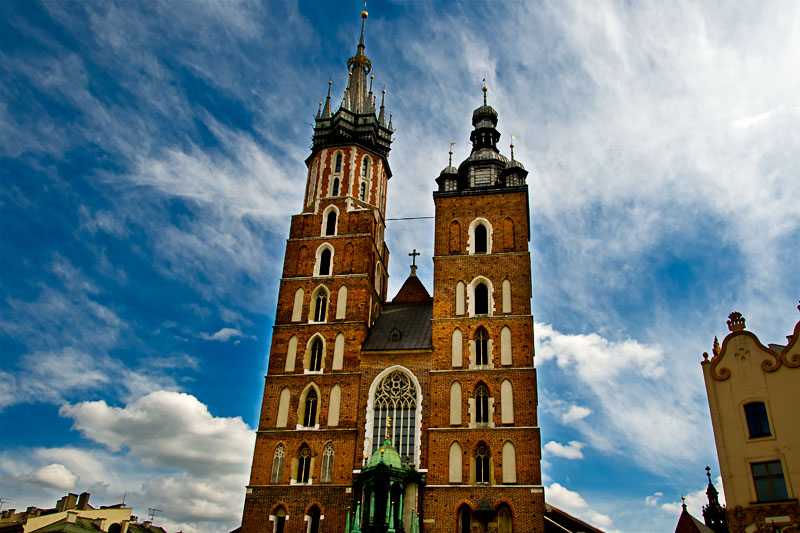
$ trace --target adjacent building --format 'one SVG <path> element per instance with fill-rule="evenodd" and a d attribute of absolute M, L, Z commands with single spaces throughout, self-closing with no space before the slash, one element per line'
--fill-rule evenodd
<path fill-rule="evenodd" d="M 728 327 L 730 331 L 720 346 L 715 338 L 712 358 L 705 354 L 702 364 L 727 506 L 728 526 L 731 532 L 800 531 L 800 384 L 800 320 L 785 345 L 771 344 L 765 346 L 753 333 L 745 329 L 745 318 L 738 312 L 729 314 Z"/>

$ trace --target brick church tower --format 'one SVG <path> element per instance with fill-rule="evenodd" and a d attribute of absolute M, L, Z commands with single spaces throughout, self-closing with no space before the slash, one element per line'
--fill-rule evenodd
<path fill-rule="evenodd" d="M 394 299 L 386 299 L 389 251 L 383 241 L 392 126 L 372 89 L 371 63 L 365 54 L 364 32 L 367 13 L 363 11 L 360 43 L 348 63 L 349 81 L 339 108 L 332 112 L 330 92 L 316 117 L 302 211 L 292 218 L 279 292 L 260 421 L 241 528 L 244 533 L 287 532 L 409 533 L 443 531 L 543 532 L 544 496 L 542 487 L 532 329 L 528 194 L 523 165 L 498 153 L 497 112 L 485 103 L 473 113 L 472 154 L 457 169 L 450 165 L 437 177 L 433 298 L 416 276 L 416 266 Z"/>

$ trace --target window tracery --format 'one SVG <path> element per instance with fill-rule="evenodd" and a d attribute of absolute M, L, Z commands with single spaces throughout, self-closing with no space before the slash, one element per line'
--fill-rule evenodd
<path fill-rule="evenodd" d="M 374 398 L 374 417 L 372 447 L 372 452 L 378 449 L 385 437 L 388 419 L 390 418 L 389 437 L 392 444 L 402 457 L 414 457 L 416 432 L 416 414 L 417 406 L 416 389 L 410 378 L 406 373 L 399 370 L 395 370 L 381 380 L 376 388 Z"/>

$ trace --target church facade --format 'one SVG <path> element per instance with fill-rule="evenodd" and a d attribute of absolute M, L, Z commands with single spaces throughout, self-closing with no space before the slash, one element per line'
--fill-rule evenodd
<path fill-rule="evenodd" d="M 372 88 L 371 63 L 364 51 L 364 11 L 358 52 L 348 60 L 348 84 L 340 105 L 333 111 L 330 94 L 317 112 L 302 210 L 292 217 L 279 292 L 262 408 L 242 523 L 243 532 L 315 532 L 544 531 L 545 504 L 540 469 L 541 448 L 537 416 L 536 370 L 533 365 L 533 333 L 528 191 L 524 166 L 499 152 L 498 113 L 485 102 L 473 112 L 472 153 L 457 168 L 449 164 L 436 179 L 433 296 L 416 277 L 416 265 L 396 296 L 390 299 L 387 290 L 389 251 L 384 240 L 392 124 Z"/>

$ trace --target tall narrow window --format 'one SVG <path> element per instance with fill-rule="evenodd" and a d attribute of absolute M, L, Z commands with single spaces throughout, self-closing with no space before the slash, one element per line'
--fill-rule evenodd
<path fill-rule="evenodd" d="M 367 176 L 368 168 L 368 160 L 366 157 L 363 159 L 362 166 L 362 170 L 361 174 L 364 178 L 365 177 Z"/>
<path fill-rule="evenodd" d="M 765 502 L 788 499 L 788 493 L 780 461 L 769 461 L 771 462 L 752 463 L 751 468 L 758 502 Z"/>
<path fill-rule="evenodd" d="M 327 313 L 327 295 L 324 291 L 320 290 L 315 299 L 314 322 L 325 322 Z"/>
<path fill-rule="evenodd" d="M 316 423 L 316 419 L 318 400 L 316 391 L 314 388 L 310 388 L 306 396 L 304 404 L 304 408 L 303 427 L 314 427 Z"/>
<path fill-rule="evenodd" d="M 489 312 L 488 286 L 484 283 L 478 283 L 475 287 L 474 291 L 475 303 L 475 315 L 487 315 Z"/>
<path fill-rule="evenodd" d="M 276 512 L 273 533 L 284 533 L 285 531 L 286 511 L 281 508 Z"/>
<path fill-rule="evenodd" d="M 395 370 L 384 377 L 375 389 L 372 446 L 372 453 L 379 448 L 385 437 L 388 417 L 391 417 L 390 434 L 390 440 L 401 457 L 415 457 L 416 427 L 416 414 L 417 404 L 416 389 L 410 377 L 405 373 L 399 370 Z"/>
<path fill-rule="evenodd" d="M 483 366 L 488 365 L 488 335 L 486 331 L 483 327 L 479 327 L 475 336 L 475 364 L 478 366 Z"/>
<path fill-rule="evenodd" d="M 334 456 L 334 448 L 332 443 L 328 443 L 324 448 L 322 458 L 321 482 L 331 482 L 332 478 L 332 472 Z"/>
<path fill-rule="evenodd" d="M 331 236 L 336 234 L 336 227 L 337 215 L 336 211 L 332 210 L 327 214 L 326 221 L 326 225 L 325 236 Z"/>
<path fill-rule="evenodd" d="M 749 438 L 758 438 L 772 435 L 771 434 L 766 408 L 764 402 L 754 402 L 744 405 L 744 409 L 747 421 L 749 432 Z"/>
<path fill-rule="evenodd" d="M 498 514 L 498 533 L 512 533 L 513 528 L 512 519 L 512 515 L 510 511 L 507 507 L 502 507 Z"/>
<path fill-rule="evenodd" d="M 309 521 L 307 532 L 310 533 L 319 533 L 321 515 L 320 511 L 318 507 L 314 506 L 309 512 L 308 519 L 308 523 Z"/>
<path fill-rule="evenodd" d="M 487 253 L 488 246 L 487 245 L 487 231 L 486 227 L 482 224 L 475 225 L 474 231 L 475 245 L 474 249 L 476 254 L 483 254 Z"/>
<path fill-rule="evenodd" d="M 487 388 L 483 385 L 479 385 L 476 390 L 475 397 L 476 423 L 481 424 L 487 424 L 489 421 L 489 396 Z"/>
<path fill-rule="evenodd" d="M 336 155 L 335 166 L 335 172 L 341 172 L 342 166 L 342 154 L 340 153 Z"/>
<path fill-rule="evenodd" d="M 468 507 L 464 506 L 460 511 L 458 521 L 459 521 L 458 528 L 459 533 L 472 533 L 472 528 L 471 511 Z"/>
<path fill-rule="evenodd" d="M 481 445 L 477 448 L 475 456 L 476 476 L 476 483 L 483 484 L 490 484 L 490 460 L 488 448 L 484 445 Z"/>
<path fill-rule="evenodd" d="M 449 452 L 449 477 L 448 479 L 450 483 L 462 483 L 462 448 L 458 442 L 453 442 L 450 447 Z"/>
<path fill-rule="evenodd" d="M 299 483 L 308 483 L 310 478 L 311 454 L 308 446 L 304 446 L 301 450 L 298 460 L 297 481 Z"/>
<path fill-rule="evenodd" d="M 366 193 L 366 183 L 362 181 L 360 185 L 359 199 L 363 201 L 365 201 Z"/>
<path fill-rule="evenodd" d="M 332 196 L 338 196 L 339 194 L 339 185 L 340 181 L 339 178 L 335 178 L 333 182 L 332 192 Z"/>
<path fill-rule="evenodd" d="M 320 276 L 326 276 L 330 274 L 331 253 L 330 249 L 325 248 L 320 254 L 319 273 Z"/>
<path fill-rule="evenodd" d="M 317 338 L 312 343 L 309 365 L 309 370 L 314 371 L 319 371 L 321 368 L 323 356 L 323 345 L 321 339 Z"/>
<path fill-rule="evenodd" d="M 283 469 L 285 458 L 285 448 L 283 444 L 279 444 L 275 450 L 273 459 L 272 470 L 270 481 L 272 483 L 279 483 L 282 481 Z"/>

